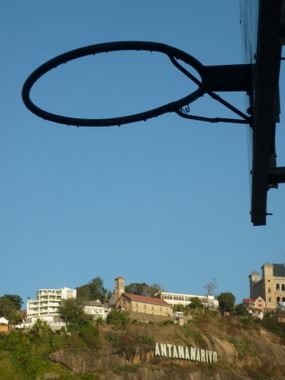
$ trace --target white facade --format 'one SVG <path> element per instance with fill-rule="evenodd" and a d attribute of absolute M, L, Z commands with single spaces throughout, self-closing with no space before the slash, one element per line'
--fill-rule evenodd
<path fill-rule="evenodd" d="M 40 289 L 37 293 L 37 298 L 34 300 L 28 300 L 27 305 L 27 320 L 33 323 L 38 319 L 44 320 L 48 322 L 55 322 L 59 318 L 59 314 L 58 309 L 61 306 L 63 298 L 64 299 L 76 298 L 77 291 L 72 289 L 66 288 L 59 289 Z"/>
<path fill-rule="evenodd" d="M 197 297 L 205 307 L 214 308 L 218 308 L 220 303 L 216 300 L 215 300 L 214 296 L 209 296 L 211 295 L 205 296 L 193 295 L 176 293 L 164 292 L 160 292 L 160 297 L 173 306 L 178 305 L 180 304 L 184 306 L 188 306 L 191 302 L 191 298 Z"/>
<path fill-rule="evenodd" d="M 9 322 L 5 317 L 1 317 L 0 320 L 0 324 L 7 325 L 8 325 L 8 321 Z"/>
<path fill-rule="evenodd" d="M 92 315 L 93 319 L 97 319 L 100 317 L 104 319 L 105 320 L 108 314 L 111 309 L 107 306 L 103 304 L 98 300 L 96 301 L 89 301 L 87 305 L 84 306 L 84 313 L 90 315 Z"/>

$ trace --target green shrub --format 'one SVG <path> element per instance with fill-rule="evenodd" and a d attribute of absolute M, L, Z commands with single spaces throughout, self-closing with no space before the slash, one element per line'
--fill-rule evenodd
<path fill-rule="evenodd" d="M 247 356 L 257 356 L 258 354 L 258 352 L 252 341 L 248 340 L 243 340 L 236 337 L 230 336 L 227 337 L 227 338 L 230 343 L 234 345 L 238 353 L 239 357 L 239 359 L 243 359 Z"/>
<path fill-rule="evenodd" d="M 89 348 L 94 348 L 98 349 L 99 347 L 99 332 L 98 328 L 95 327 L 90 324 L 91 323 L 85 322 L 80 327 L 79 335 L 83 340 Z"/>
<path fill-rule="evenodd" d="M 257 319 L 255 319 L 250 316 L 243 318 L 239 318 L 240 323 L 243 328 L 248 330 L 253 329 L 257 331 L 259 331 L 259 320 Z"/>
<path fill-rule="evenodd" d="M 207 347 L 207 344 L 203 338 L 200 332 L 194 331 L 196 330 L 191 329 L 191 327 L 187 325 L 185 325 L 181 327 L 185 334 L 187 336 L 192 338 L 197 346 L 202 348 Z"/>
<path fill-rule="evenodd" d="M 124 311 L 124 312 L 111 311 L 108 315 L 106 319 L 106 322 L 109 324 L 120 325 L 125 326 L 130 322 L 129 313 Z"/>
<path fill-rule="evenodd" d="M 152 345 L 155 343 L 153 336 L 145 335 L 139 335 L 141 334 L 137 335 L 136 334 L 135 339 L 136 341 L 141 344 Z"/>
<path fill-rule="evenodd" d="M 126 365 L 118 366 L 117 368 L 113 369 L 114 372 L 119 375 L 122 375 L 126 373 L 134 373 L 140 368 L 144 366 L 141 364 L 134 364 L 132 365 Z"/>
<path fill-rule="evenodd" d="M 164 325 L 174 324 L 174 321 L 172 320 L 166 320 L 163 322 L 163 326 Z"/>
<path fill-rule="evenodd" d="M 112 345 L 112 347 L 117 349 L 121 348 L 121 340 L 119 335 L 117 334 L 112 333 L 108 333 L 106 336 L 107 341 Z"/>

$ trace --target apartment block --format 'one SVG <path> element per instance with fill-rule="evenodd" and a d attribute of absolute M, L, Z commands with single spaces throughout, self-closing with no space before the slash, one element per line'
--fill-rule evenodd
<path fill-rule="evenodd" d="M 62 305 L 62 300 L 73 298 L 76 298 L 77 294 L 77 291 L 72 289 L 66 288 L 65 287 L 60 289 L 40 289 L 37 293 L 37 298 L 34 300 L 28 300 L 27 305 L 27 322 L 31 322 L 34 323 L 37 319 L 41 319 L 50 322 L 56 322 L 60 320 L 58 308 Z"/>

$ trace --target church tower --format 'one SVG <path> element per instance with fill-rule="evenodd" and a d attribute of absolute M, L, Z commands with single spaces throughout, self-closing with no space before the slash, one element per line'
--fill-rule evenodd
<path fill-rule="evenodd" d="M 117 301 L 120 297 L 125 291 L 125 279 L 123 277 L 119 276 L 120 277 L 115 278 L 115 287 L 114 298 L 115 304 Z"/>

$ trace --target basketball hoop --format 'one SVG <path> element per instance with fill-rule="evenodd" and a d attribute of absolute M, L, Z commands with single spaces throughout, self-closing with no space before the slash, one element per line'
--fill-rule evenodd
<path fill-rule="evenodd" d="M 213 92 L 216 88 L 222 91 L 232 91 L 232 87 L 236 89 L 241 84 L 237 84 L 239 76 L 244 75 L 245 71 L 239 68 L 247 65 L 232 65 L 232 69 L 230 75 L 224 73 L 228 71 L 224 69 L 230 66 L 203 66 L 197 59 L 185 52 L 173 47 L 161 43 L 138 41 L 124 41 L 122 42 L 116 42 L 97 44 L 73 50 L 58 56 L 46 62 L 37 69 L 29 76 L 24 85 L 22 91 L 22 98 L 24 103 L 29 110 L 38 116 L 44 119 L 63 124 L 89 127 L 110 126 L 121 125 L 145 120 L 159 116 L 165 113 L 174 112 L 185 118 L 203 121 L 216 122 L 220 121 L 238 123 L 249 123 L 249 117 L 238 110 Z M 33 103 L 30 97 L 30 93 L 33 86 L 40 78 L 51 70 L 62 64 L 85 56 L 117 51 L 124 51 L 142 51 L 159 52 L 165 54 L 171 61 L 183 74 L 194 82 L 198 87 L 195 91 L 183 98 L 145 112 L 138 113 L 127 116 L 101 119 L 89 118 L 78 118 L 63 116 L 46 111 L 40 108 Z M 189 104 L 193 102 L 206 93 L 223 104 L 241 117 L 241 119 L 215 118 L 211 118 L 189 115 Z M 195 69 L 201 78 L 199 80 L 192 74 L 179 64 L 178 60 L 182 61 Z M 225 89 L 228 85 L 222 84 L 222 82 L 231 82 L 233 74 L 233 70 L 236 77 L 234 85 L 229 89 Z M 218 75 L 222 80 L 212 79 Z M 245 90 L 244 86 L 238 90 Z"/>

